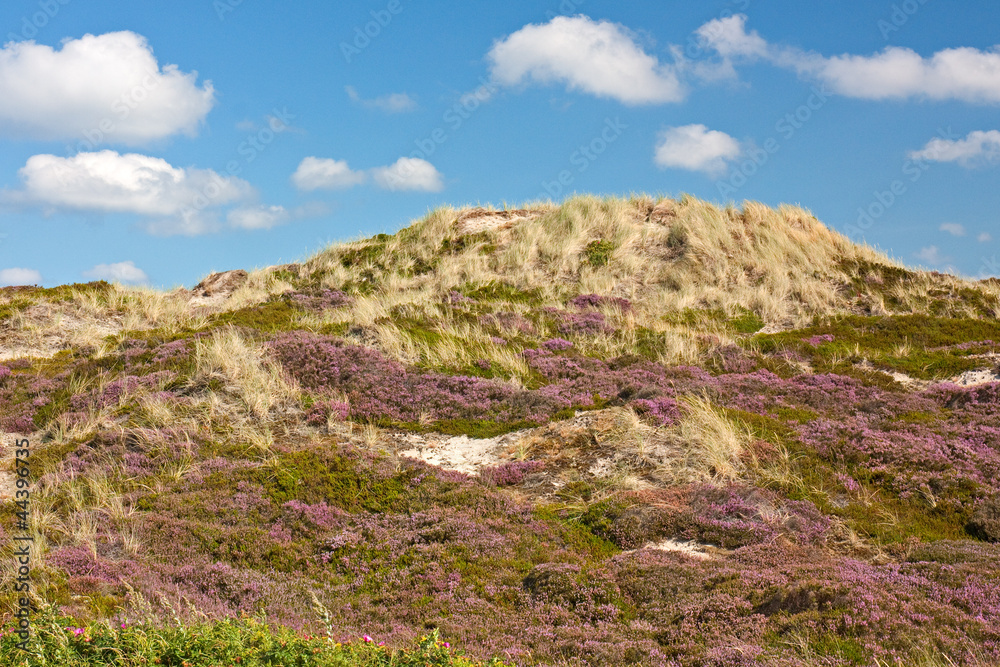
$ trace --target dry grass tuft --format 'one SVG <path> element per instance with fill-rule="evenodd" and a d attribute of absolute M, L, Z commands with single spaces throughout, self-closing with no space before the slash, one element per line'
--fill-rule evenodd
<path fill-rule="evenodd" d="M 222 383 L 223 391 L 238 398 L 251 416 L 259 420 L 265 420 L 273 409 L 291 403 L 300 393 L 295 383 L 282 372 L 278 366 L 265 359 L 265 353 L 262 346 L 249 340 L 232 327 L 213 331 L 211 338 L 197 340 L 195 347 L 195 371 L 190 381 L 192 386 L 207 388 L 214 380 Z"/>
<path fill-rule="evenodd" d="M 754 437 L 748 427 L 727 417 L 705 397 L 683 396 L 680 401 L 684 414 L 676 430 L 685 449 L 685 456 L 682 469 L 691 476 L 706 478 L 713 482 L 727 482 L 737 479 L 746 469 L 744 461 Z"/>

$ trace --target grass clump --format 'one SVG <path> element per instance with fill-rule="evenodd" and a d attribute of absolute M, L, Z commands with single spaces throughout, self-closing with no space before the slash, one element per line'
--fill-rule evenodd
<path fill-rule="evenodd" d="M 239 398 L 249 414 L 258 419 L 266 418 L 271 410 L 285 403 L 296 401 L 299 393 L 293 381 L 276 365 L 266 360 L 264 348 L 245 338 L 236 329 L 228 328 L 213 331 L 211 337 L 196 341 L 194 351 L 195 372 L 189 383 L 193 386 L 211 387 L 214 383 L 224 391 Z"/>
<path fill-rule="evenodd" d="M 1000 349 L 1000 327 L 997 320 L 938 317 L 922 314 L 888 316 L 846 316 L 792 331 L 756 336 L 751 344 L 763 353 L 773 353 L 791 349 L 808 358 L 816 372 L 843 371 L 844 362 L 857 364 L 867 359 L 878 368 L 902 372 L 918 379 L 940 379 L 981 367 L 984 363 L 973 354 Z"/>
<path fill-rule="evenodd" d="M 502 281 L 488 281 L 484 283 L 470 283 L 463 286 L 459 290 L 462 295 L 477 301 L 492 302 L 501 301 L 531 305 L 537 305 L 541 303 L 542 297 L 541 290 L 537 288 L 527 289 L 520 289 L 513 285 Z"/>
<path fill-rule="evenodd" d="M 301 315 L 302 311 L 284 299 L 275 299 L 268 302 L 218 314 L 211 319 L 210 326 L 226 326 L 248 328 L 270 333 L 294 329 L 297 319 Z"/>

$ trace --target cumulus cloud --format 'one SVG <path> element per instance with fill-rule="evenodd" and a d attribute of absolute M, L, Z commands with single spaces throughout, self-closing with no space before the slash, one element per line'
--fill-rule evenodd
<path fill-rule="evenodd" d="M 373 168 L 366 171 L 355 171 L 350 169 L 346 161 L 325 158 L 307 157 L 300 164 L 291 179 L 297 188 L 304 191 L 320 189 L 340 189 L 352 187 L 365 182 L 370 174 L 378 187 L 392 191 L 412 190 L 436 192 L 444 188 L 443 177 L 431 163 L 419 158 L 401 158 L 391 165 Z"/>
<path fill-rule="evenodd" d="M 196 72 L 184 73 L 175 65 L 160 66 L 145 38 L 133 32 L 122 31 L 67 40 L 57 49 L 31 41 L 6 43 L 0 51 L 0 132 L 8 136 L 49 140 L 66 139 L 85 142 L 92 148 L 104 143 L 138 145 L 179 133 L 193 135 L 214 104 L 215 96 L 211 81 L 198 86 Z"/>
<path fill-rule="evenodd" d="M 766 57 L 770 49 L 768 43 L 755 31 L 748 33 L 745 26 L 747 18 L 745 15 L 734 15 L 729 17 L 712 20 L 699 28 L 695 33 L 703 45 L 707 45 L 725 58 L 739 57 L 748 58 Z"/>
<path fill-rule="evenodd" d="M 627 27 L 607 21 L 595 21 L 583 15 L 573 17 L 559 16 L 544 24 L 529 24 L 494 44 L 487 56 L 493 79 L 502 85 L 515 86 L 529 81 L 541 84 L 562 84 L 571 90 L 614 99 L 630 105 L 676 102 L 684 99 L 685 91 L 674 67 L 660 63 L 656 57 L 645 52 Z"/>
<path fill-rule="evenodd" d="M 444 188 L 442 176 L 432 164 L 422 159 L 402 157 L 392 165 L 373 169 L 372 175 L 377 185 L 384 189 L 392 191 L 417 191 L 438 192 Z"/>
<path fill-rule="evenodd" d="M 963 139 L 953 140 L 942 138 L 935 138 L 928 142 L 921 150 L 913 151 L 908 154 L 910 158 L 928 161 L 945 162 L 957 162 L 964 167 L 973 167 L 1000 162 L 1000 131 L 993 130 L 989 131 L 973 131 Z"/>
<path fill-rule="evenodd" d="M 237 208 L 228 212 L 227 221 L 230 227 L 238 229 L 270 229 L 288 221 L 291 217 L 288 211 L 282 206 L 274 206 L 259 205 Z"/>
<path fill-rule="evenodd" d="M 81 153 L 71 157 L 61 157 L 49 154 L 31 156 L 18 172 L 24 184 L 20 199 L 62 209 L 92 211 L 133 213 L 150 216 L 167 216 L 176 214 L 188 207 L 202 208 L 229 203 L 247 197 L 252 190 L 247 182 L 237 178 L 224 178 L 212 170 L 174 167 L 162 159 L 134 153 L 120 154 L 111 150 Z"/>
<path fill-rule="evenodd" d="M 992 241 L 992 235 L 987 232 L 981 232 L 977 237 L 977 241 L 980 243 L 986 243 Z"/>
<path fill-rule="evenodd" d="M 247 182 L 235 177 L 226 178 L 211 170 L 174 167 L 163 159 L 137 154 L 122 154 L 109 150 L 80 154 L 68 158 L 47 154 L 33 155 L 19 171 L 23 186 L 21 190 L 4 192 L 3 200 L 15 204 L 38 206 L 51 210 L 81 211 L 111 213 L 130 213 L 149 218 L 143 225 L 146 230 L 157 235 L 196 235 L 216 230 L 218 226 L 216 214 L 220 207 L 252 198 L 254 191 Z"/>
<path fill-rule="evenodd" d="M 400 113 L 412 111 L 417 108 L 416 102 L 412 97 L 405 93 L 395 93 L 370 99 L 362 98 L 353 86 L 346 86 L 345 89 L 352 102 L 369 109 L 377 109 L 389 113 Z"/>
<path fill-rule="evenodd" d="M 742 147 L 738 141 L 724 132 L 712 130 L 701 124 L 694 124 L 669 128 L 660 133 L 659 140 L 655 150 L 655 163 L 662 168 L 675 168 L 703 172 L 713 177 L 725 172 L 730 161 L 737 159 L 742 152 Z"/>
<path fill-rule="evenodd" d="M 148 278 L 147 274 L 135 265 L 132 260 L 109 264 L 99 264 L 88 270 L 83 272 L 82 276 L 95 280 L 104 280 L 113 282 L 130 283 L 139 283 L 146 282 Z"/>
<path fill-rule="evenodd" d="M 26 268 L 18 268 L 7 268 L 0 270 L 0 286 L 9 286 L 36 285 L 42 283 L 42 276 L 37 270 Z"/>
<path fill-rule="evenodd" d="M 351 170 L 346 161 L 313 157 L 304 158 L 291 178 L 294 185 L 300 190 L 307 191 L 319 189 L 339 189 L 352 187 L 362 183 L 367 179 L 364 172 Z"/>
<path fill-rule="evenodd" d="M 962 237 L 966 235 L 966 230 L 964 226 L 958 223 L 944 223 L 939 226 L 940 231 L 943 231 L 957 237 Z"/>
<path fill-rule="evenodd" d="M 951 259 L 942 255 L 940 249 L 936 246 L 932 245 L 920 249 L 914 256 L 932 266 L 938 266 L 947 262 Z"/>
<path fill-rule="evenodd" d="M 800 75 L 829 87 L 833 93 L 850 97 L 875 100 L 919 98 L 938 100 L 958 100 L 973 103 L 1000 103 L 1000 48 L 996 47 L 986 50 L 964 47 L 944 49 L 925 58 L 909 48 L 889 47 L 873 55 L 842 54 L 828 57 L 796 48 L 770 44 L 757 34 L 746 30 L 746 15 L 738 15 L 708 22 L 697 31 L 704 45 L 717 52 L 724 61 L 761 59 L 778 66 L 796 71 Z"/>

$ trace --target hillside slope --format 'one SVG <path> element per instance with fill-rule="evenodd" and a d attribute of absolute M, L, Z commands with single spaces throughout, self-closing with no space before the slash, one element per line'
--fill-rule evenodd
<path fill-rule="evenodd" d="M 694 199 L 581 199 L 509 210 L 441 208 L 397 233 L 329 247 L 300 263 L 210 276 L 194 289 L 164 293 L 98 283 L 54 288 L 6 288 L 0 297 L 0 415 L 8 467 L 15 433 L 31 438 L 35 484 L 31 518 L 38 599 L 80 619 L 219 619 L 252 612 L 305 633 L 323 630 L 322 607 L 337 639 L 367 634 L 396 647 L 436 628 L 476 659 L 498 656 L 513 664 L 802 665 L 849 664 L 1000 664 L 1000 398 L 995 370 L 1000 349 L 1000 285 L 909 269 L 832 231 L 800 207 L 723 209 Z M 7 505 L 0 542 L 9 546 L 15 511 Z M 13 492 L 11 473 L 0 481 L 0 496 Z"/>

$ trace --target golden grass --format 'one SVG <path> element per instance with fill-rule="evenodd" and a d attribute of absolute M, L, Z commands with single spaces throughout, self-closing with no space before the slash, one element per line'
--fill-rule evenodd
<path fill-rule="evenodd" d="M 241 400 L 246 411 L 254 418 L 264 421 L 273 409 L 292 402 L 300 393 L 293 380 L 284 375 L 278 366 L 266 360 L 264 347 L 245 338 L 234 328 L 225 328 L 214 331 L 210 337 L 197 341 L 194 349 L 195 371 L 190 381 L 192 386 L 207 387 L 214 380 L 220 381 L 225 391 Z"/>
<path fill-rule="evenodd" d="M 727 417 L 706 398 L 694 396 L 683 396 L 680 401 L 683 413 L 677 430 L 686 450 L 683 468 L 694 475 L 706 477 L 714 482 L 733 481 L 745 471 L 743 460 L 754 438 L 748 427 Z"/>
<path fill-rule="evenodd" d="M 845 265 L 901 267 L 879 251 L 854 243 L 820 223 L 807 209 L 785 205 L 773 208 L 754 202 L 722 207 L 686 196 L 676 200 L 639 195 L 628 198 L 580 196 L 556 206 L 548 203 L 527 204 L 540 214 L 507 227 L 487 229 L 460 242 L 456 221 L 464 209 L 441 207 L 393 236 L 331 245 L 297 265 L 251 271 L 245 283 L 219 303 L 192 308 L 183 293 L 115 285 L 105 291 L 75 290 L 68 301 L 49 302 L 11 292 L 0 292 L 0 305 L 13 307 L 2 327 L 4 356 L 46 356 L 66 347 L 100 347 L 108 334 L 161 327 L 166 333 L 204 327 L 210 314 L 251 306 L 293 289 L 293 281 L 309 279 L 328 289 L 369 282 L 373 287 L 345 309 L 299 316 L 298 327 L 314 328 L 347 322 L 354 326 L 378 327 L 379 346 L 399 360 L 463 364 L 472 356 L 497 362 L 506 376 L 523 378 L 524 367 L 493 348 L 458 350 L 452 341 L 422 345 L 384 323 L 406 308 L 416 308 L 448 332 L 448 309 L 439 308 L 445 294 L 464 284 L 503 283 L 537 295 L 534 307 L 561 306 L 575 294 L 592 293 L 625 297 L 635 304 L 631 314 L 604 309 L 619 333 L 574 341 L 590 353 L 604 355 L 637 353 L 634 329 L 647 328 L 663 338 L 657 347 L 665 363 L 694 363 L 710 351 L 695 338 L 704 332 L 719 337 L 720 331 L 692 331 L 690 326 L 665 326 L 662 316 L 688 309 L 719 309 L 731 316 L 750 310 L 767 323 L 798 326 L 816 317 L 858 311 L 848 287 L 854 279 L 882 280 L 876 272 L 864 267 L 862 276 L 847 275 Z M 907 282 L 865 292 L 867 313 L 922 312 L 944 291 L 972 289 L 1000 304 L 1000 283 L 980 282 L 916 271 Z M 604 266 L 592 266 L 585 249 L 593 240 L 611 243 L 610 259 Z M 477 327 L 467 328 L 456 337 L 477 342 L 484 337 Z M 515 313 L 528 309 L 525 303 L 495 303 Z M 955 314 L 975 314 L 973 305 L 955 303 Z"/>
<path fill-rule="evenodd" d="M 303 263 L 300 274 L 323 275 L 323 286 L 337 288 L 364 275 L 376 286 L 373 292 L 358 297 L 352 306 L 327 314 L 302 319 L 310 327 L 344 322 L 374 329 L 380 349 L 403 362 L 456 367 L 477 359 L 489 359 L 504 376 L 524 381 L 526 368 L 508 352 L 488 346 L 482 327 L 452 321 L 450 310 L 441 306 L 445 294 L 463 284 L 502 283 L 535 296 L 533 304 L 499 301 L 492 308 L 521 314 L 546 306 L 562 307 L 575 293 L 594 293 L 627 297 L 635 305 L 630 313 L 602 307 L 615 332 L 596 336 L 570 337 L 582 353 L 605 357 L 641 353 L 637 331 L 652 332 L 659 361 L 666 363 L 696 363 L 714 348 L 733 342 L 723 325 L 667 325 L 662 316 L 688 309 L 719 309 L 732 317 L 750 309 L 766 322 L 787 326 L 800 325 L 819 315 L 853 312 L 843 293 L 853 277 L 842 268 L 850 263 L 899 267 L 898 263 L 871 248 L 857 245 L 818 222 L 807 210 L 792 206 L 770 207 L 747 201 L 742 208 L 722 208 L 686 196 L 677 201 L 640 196 L 629 199 L 577 197 L 558 207 L 542 205 L 539 218 L 520 221 L 510 228 L 486 229 L 471 242 L 456 245 L 458 209 L 443 207 L 387 239 L 359 241 L 328 247 Z M 897 290 L 904 311 L 922 312 L 935 289 L 969 287 L 975 284 L 956 278 L 917 273 L 913 284 Z M 398 316 L 412 316 L 431 323 L 442 338 L 416 340 L 394 322 Z M 586 255 L 587 244 L 599 239 L 614 246 L 606 266 L 592 266 Z M 870 313 L 888 312 L 883 295 L 875 291 L 869 302 Z M 416 265 L 433 265 L 431 272 L 406 272 Z M 986 285 L 981 292 L 994 297 L 1000 288 Z M 535 332 L 540 339 L 557 333 L 543 329 Z M 351 266 L 359 255 L 367 259 Z"/>

